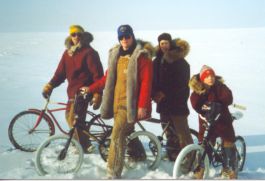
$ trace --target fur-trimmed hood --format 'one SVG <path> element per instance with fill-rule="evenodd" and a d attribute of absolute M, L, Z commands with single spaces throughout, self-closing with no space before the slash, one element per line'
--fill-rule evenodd
<path fill-rule="evenodd" d="M 173 62 L 178 60 L 183 59 L 187 56 L 190 50 L 190 46 L 188 42 L 179 38 L 175 39 L 174 38 L 171 42 L 171 50 L 164 54 L 163 57 L 164 60 L 169 63 L 173 63 Z M 156 52 L 157 56 L 162 53 L 160 48 L 159 45 L 156 48 Z"/>
<path fill-rule="evenodd" d="M 155 47 L 150 42 L 139 39 L 137 39 L 136 42 L 137 44 L 141 45 L 142 48 L 148 52 L 148 58 L 152 59 L 153 56 L 154 58 L 155 54 Z"/>
<path fill-rule="evenodd" d="M 194 74 L 196 75 L 193 75 L 189 82 L 189 87 L 196 93 L 200 95 L 206 93 L 207 89 L 208 89 L 206 85 L 202 82 L 201 82 L 199 78 L 199 74 Z M 223 84 L 224 82 L 223 78 L 220 76 L 216 76 L 216 80 L 215 84 Z"/>
<path fill-rule="evenodd" d="M 92 34 L 88 32 L 84 32 L 81 37 L 80 40 L 80 47 L 89 47 L 91 42 L 93 41 L 93 36 Z M 65 42 L 65 46 L 67 50 L 70 50 L 73 45 L 70 34 L 66 39 Z"/>

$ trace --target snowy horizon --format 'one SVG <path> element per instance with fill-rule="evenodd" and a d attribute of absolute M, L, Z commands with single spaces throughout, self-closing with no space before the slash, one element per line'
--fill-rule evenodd
<path fill-rule="evenodd" d="M 234 103 L 246 106 L 247 110 L 242 112 L 244 115 L 242 119 L 234 122 L 235 133 L 244 137 L 247 145 L 247 159 L 243 172 L 239 173 L 239 179 L 265 179 L 265 126 L 264 122 L 265 112 L 263 111 L 264 103 L 262 97 L 265 91 L 264 81 L 265 69 L 264 63 L 265 57 L 264 51 L 265 43 L 265 27 L 263 28 L 211 29 L 189 29 L 158 31 L 135 31 L 135 38 L 150 41 L 155 47 L 157 44 L 157 36 L 163 32 L 167 32 L 171 34 L 173 38 L 180 38 L 188 41 L 191 47 L 190 52 L 186 58 L 191 68 L 191 75 L 198 73 L 202 65 L 206 64 L 212 67 L 216 73 L 224 78 L 225 82 L 232 91 L 234 99 Z M 58 64 L 64 49 L 64 41 L 68 32 L 37 32 L 15 33 L 0 33 L 0 71 L 2 75 L 0 78 L 1 89 L 0 90 L 0 118 L 2 125 L 0 128 L 0 179 L 105 179 L 105 165 L 98 154 L 85 155 L 85 162 L 82 167 L 78 176 L 69 175 L 61 176 L 52 176 L 42 177 L 37 174 L 34 167 L 34 153 L 27 153 L 17 150 L 9 150 L 12 146 L 8 139 L 7 130 L 10 122 L 14 115 L 23 110 L 34 107 L 41 109 L 45 102 L 41 94 L 43 85 L 49 81 L 53 74 Z M 118 42 L 115 30 L 105 32 L 90 32 L 95 36 L 92 45 L 99 53 L 105 71 L 107 67 L 108 50 Z M 160 167 L 154 171 L 143 170 L 131 171 L 126 171 L 123 179 L 172 179 L 172 175 L 173 163 L 166 162 L 162 162 Z M 66 95 L 66 84 L 64 83 L 53 91 L 52 100 L 65 102 L 67 98 Z M 188 119 L 190 128 L 198 130 L 198 120 L 197 115 L 191 107 L 189 102 L 190 114 Z M 160 133 L 161 129 L 160 125 L 151 125 L 147 124 L 147 130 L 156 133 Z M 64 112 L 58 116 L 62 125 L 67 128 L 64 118 Z M 153 103 L 153 108 L 152 117 L 159 118 L 158 114 L 155 111 L 156 107 Z M 231 112 L 239 111 L 234 108 L 230 108 Z M 56 134 L 61 133 L 57 130 Z"/>

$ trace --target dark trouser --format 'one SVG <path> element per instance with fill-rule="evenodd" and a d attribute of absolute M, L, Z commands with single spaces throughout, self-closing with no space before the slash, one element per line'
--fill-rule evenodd
<path fill-rule="evenodd" d="M 169 122 L 169 126 L 165 131 L 165 132 L 167 139 L 167 152 L 169 160 L 174 161 L 175 161 L 176 158 L 181 149 L 185 147 L 187 145 L 193 143 L 193 142 L 189 128 L 188 123 L 187 116 L 178 116 L 174 115 L 160 114 L 160 118 L 163 124 L 162 123 L 162 128 L 165 129 L 166 124 L 164 124 Z"/>
<path fill-rule="evenodd" d="M 232 169 L 232 170 L 237 172 L 238 164 L 237 166 L 238 162 L 237 159 L 236 148 L 234 144 L 234 143 L 227 144 L 227 142 L 226 142 L 223 149 L 224 149 L 223 152 L 224 159 L 223 168 L 225 168 Z"/>
<path fill-rule="evenodd" d="M 85 127 L 86 114 L 88 106 L 88 101 L 83 99 L 78 99 L 76 102 L 76 107 L 75 114 L 74 113 L 74 106 L 73 102 L 70 102 L 69 110 L 66 111 L 66 118 L 69 128 L 72 128 L 75 122 L 75 117 L 74 115 L 78 115 L 78 117 L 76 121 L 79 122 L 77 123 L 83 126 L 81 127 Z M 87 135 L 83 133 L 83 131 L 78 128 L 77 128 L 74 134 L 74 138 L 77 139 L 80 143 L 84 151 L 86 152 L 87 148 L 91 145 L 91 143 L 88 136 Z"/>

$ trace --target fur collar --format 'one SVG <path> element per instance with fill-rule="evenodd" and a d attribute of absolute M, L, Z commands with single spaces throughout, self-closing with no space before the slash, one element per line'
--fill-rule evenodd
<path fill-rule="evenodd" d="M 92 34 L 88 32 L 84 32 L 82 36 L 81 35 L 80 43 L 77 45 L 73 45 L 70 35 L 66 38 L 65 42 L 65 46 L 69 55 L 72 56 L 76 50 L 77 50 L 83 47 L 90 47 L 90 44 L 93 40 L 93 36 Z"/>
<path fill-rule="evenodd" d="M 135 51 L 136 49 L 140 50 L 144 50 L 144 52 L 141 52 L 150 59 L 152 59 L 153 56 L 154 58 L 155 53 L 155 49 L 153 45 L 150 42 L 139 39 L 137 39 L 136 41 L 136 45 L 137 44 L 135 49 L 134 52 L 137 52 Z M 109 51 L 109 53 L 117 55 L 121 46 L 122 45 L 118 44 L 116 45 L 112 48 Z"/>
<path fill-rule="evenodd" d="M 207 92 L 208 88 L 208 87 L 199 80 L 199 74 L 194 74 L 196 75 L 193 75 L 189 82 L 189 86 L 195 93 L 200 94 L 198 95 L 205 94 Z M 224 82 L 223 78 L 220 76 L 216 76 L 216 80 L 215 84 L 223 84 Z"/>
<path fill-rule="evenodd" d="M 155 56 L 155 50 L 154 46 L 150 42 L 138 39 L 136 40 L 137 44 L 141 45 L 139 46 L 143 48 L 141 49 L 143 49 L 149 54 L 147 54 L 149 59 L 153 59 L 151 58 Z"/>
<path fill-rule="evenodd" d="M 175 39 L 173 39 L 171 43 L 171 50 L 164 54 L 162 58 L 168 63 L 172 63 L 176 61 L 184 59 L 188 54 L 190 50 L 190 46 L 188 42 L 179 38 Z M 157 55 L 161 54 L 161 51 L 158 45 L 157 50 Z"/>

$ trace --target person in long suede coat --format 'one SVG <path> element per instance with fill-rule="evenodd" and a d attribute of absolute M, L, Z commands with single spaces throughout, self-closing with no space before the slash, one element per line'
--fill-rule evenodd
<path fill-rule="evenodd" d="M 153 67 L 154 73 L 153 79 L 152 96 L 153 100 L 157 103 L 157 109 L 156 111 L 160 114 L 160 118 L 162 122 L 162 128 L 164 129 L 166 124 L 164 124 L 169 122 L 170 128 L 166 129 L 167 143 L 168 148 L 167 152 L 169 160 L 175 161 L 179 151 L 187 145 L 193 142 L 189 129 L 188 122 L 187 118 L 189 114 L 189 111 L 187 103 L 189 96 L 189 89 L 188 84 L 190 77 L 190 67 L 188 63 L 185 59 L 189 51 L 189 44 L 185 40 L 177 39 L 172 40 L 171 35 L 167 33 L 162 33 L 158 38 L 158 42 L 159 44 L 156 57 L 153 61 Z"/>

